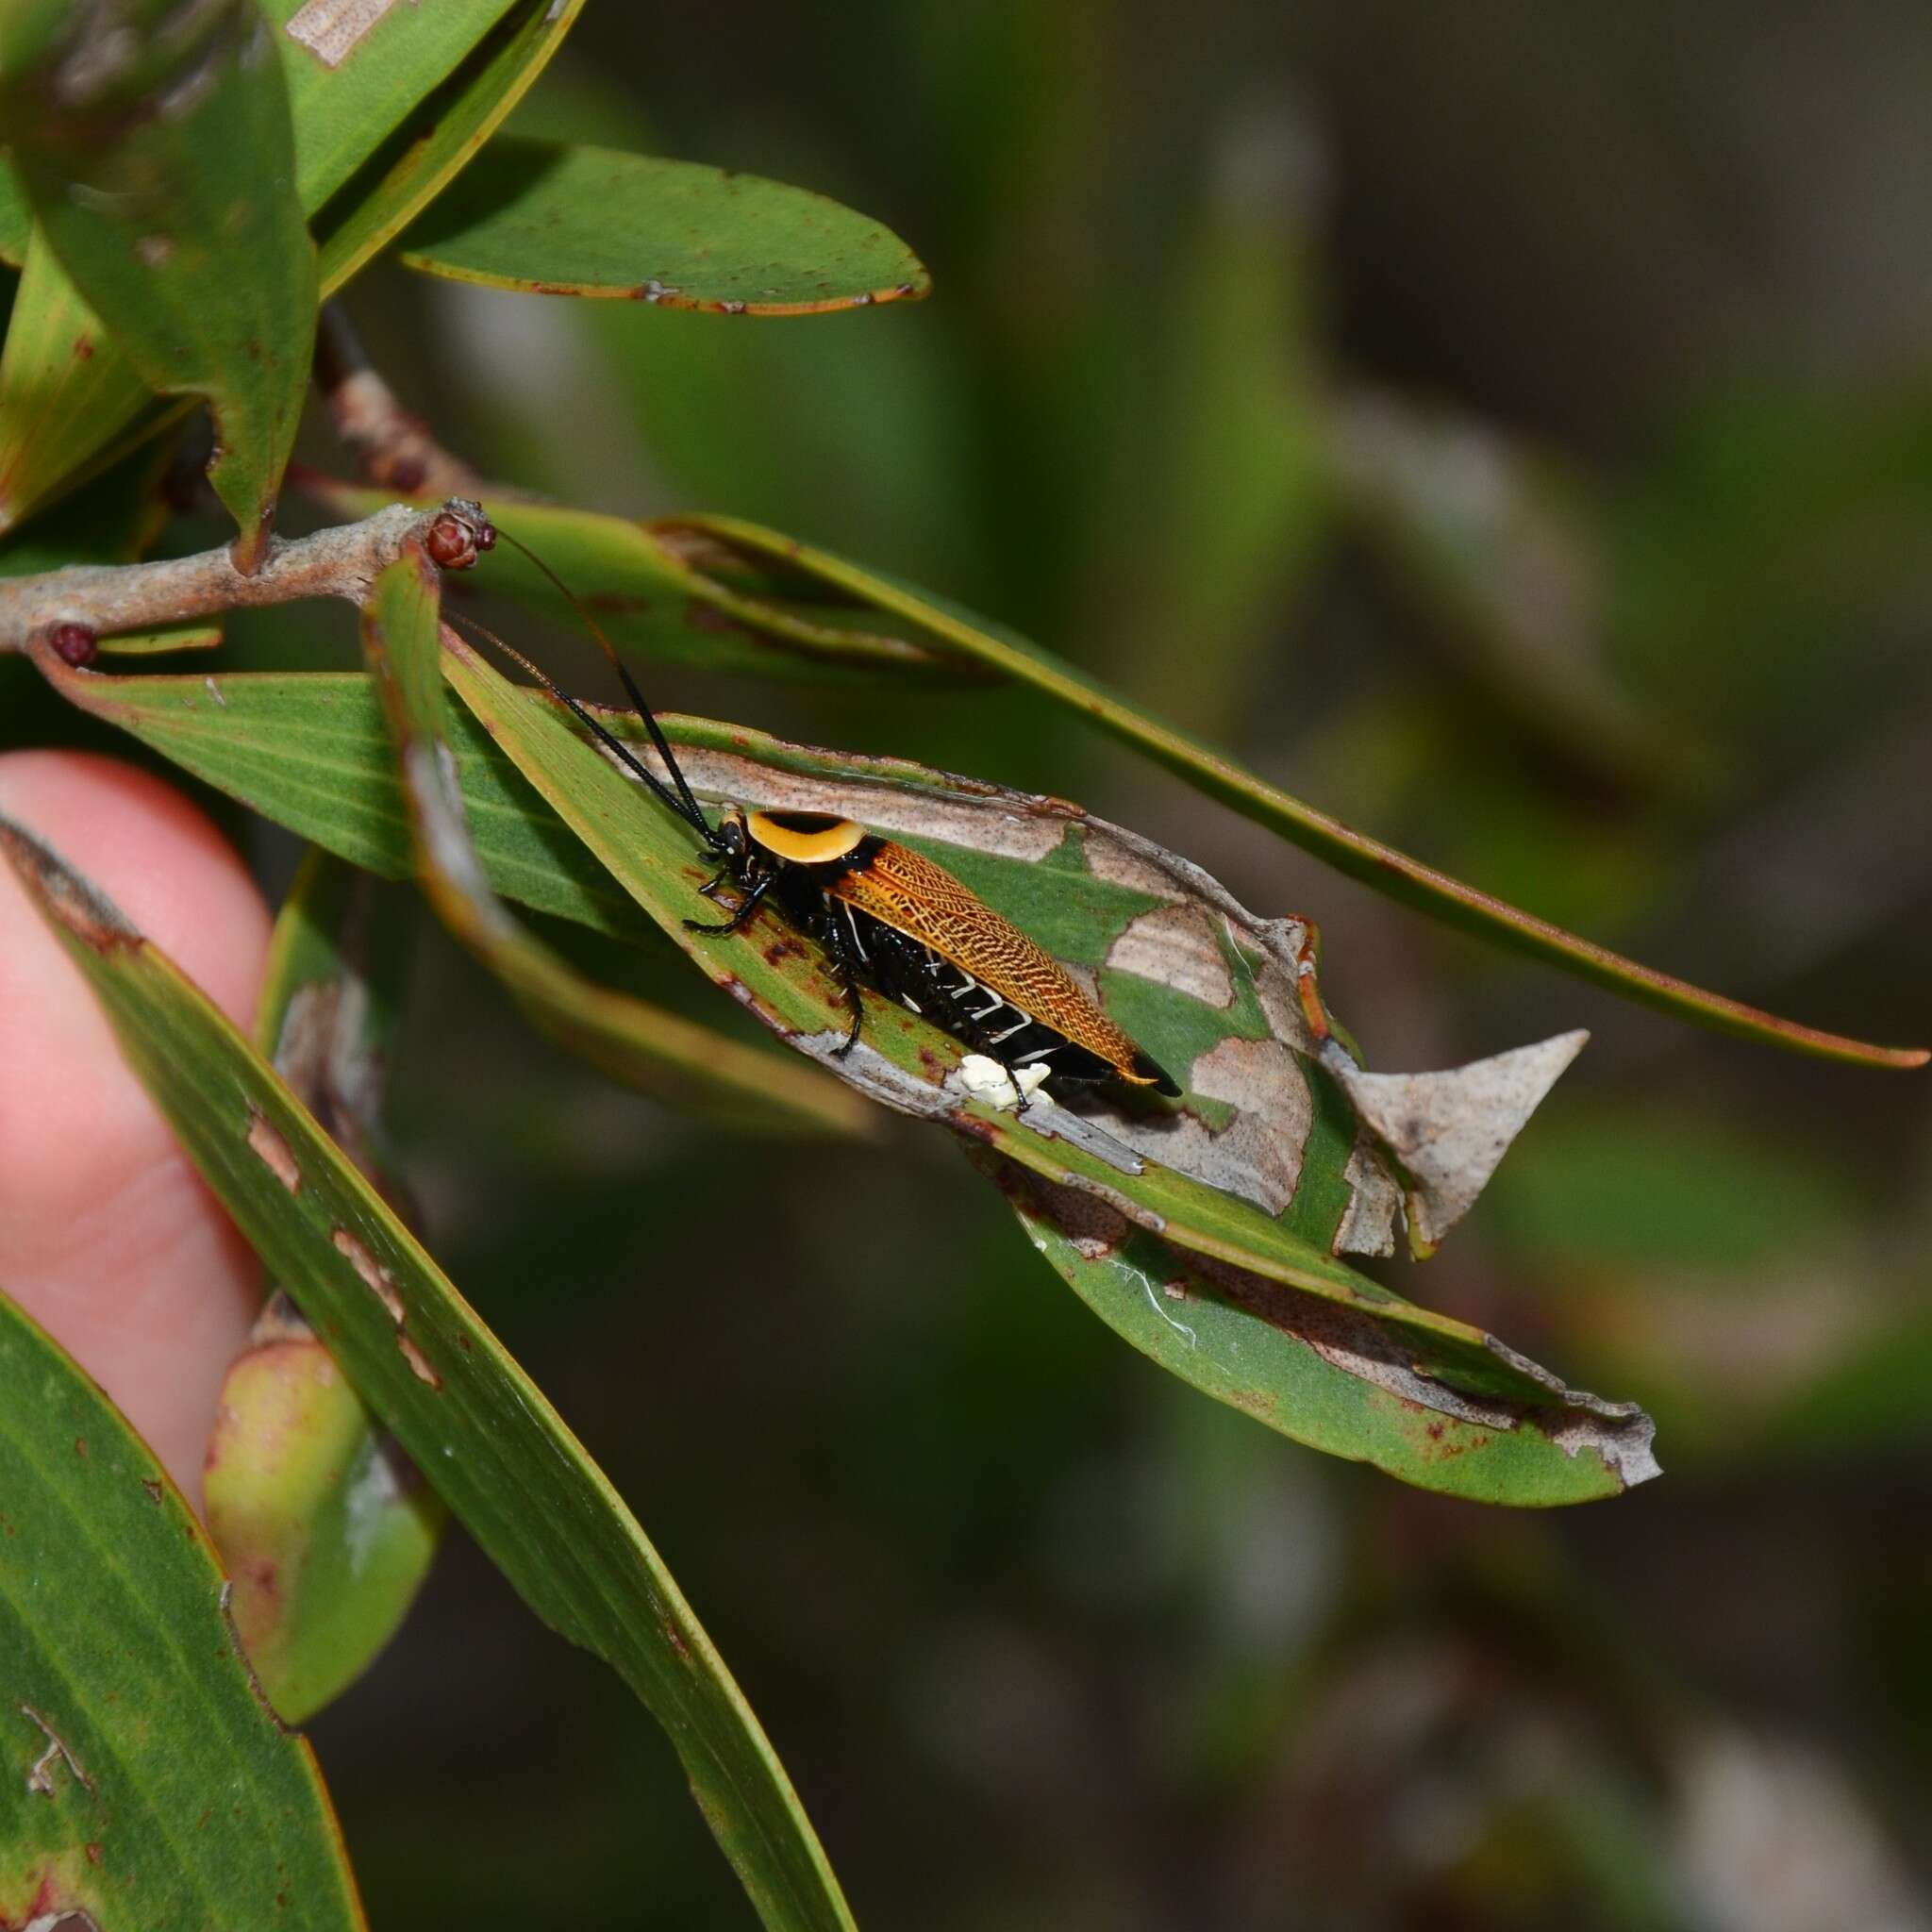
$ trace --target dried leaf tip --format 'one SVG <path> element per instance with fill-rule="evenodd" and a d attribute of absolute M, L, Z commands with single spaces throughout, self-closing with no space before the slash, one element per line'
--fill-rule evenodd
<path fill-rule="evenodd" d="M 106 894 L 67 866 L 58 854 L 25 826 L 0 813 L 0 855 L 10 861 L 44 916 L 92 950 L 103 954 L 116 947 L 139 944 L 140 936 Z"/>

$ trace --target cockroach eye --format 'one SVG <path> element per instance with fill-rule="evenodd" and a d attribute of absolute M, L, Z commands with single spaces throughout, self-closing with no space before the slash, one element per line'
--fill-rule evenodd
<path fill-rule="evenodd" d="M 98 654 L 97 634 L 92 627 L 76 621 L 66 621 L 51 625 L 46 631 L 47 641 L 55 652 L 70 667 L 82 668 L 93 662 Z"/>

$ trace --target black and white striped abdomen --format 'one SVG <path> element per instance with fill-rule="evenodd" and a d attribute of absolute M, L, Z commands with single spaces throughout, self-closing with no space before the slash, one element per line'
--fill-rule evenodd
<path fill-rule="evenodd" d="M 826 898 L 823 917 L 842 926 L 841 938 L 860 974 L 883 992 L 967 1044 L 1009 1068 L 1043 1064 L 1057 1074 L 1076 1080 L 1103 1081 L 1114 1072 L 1107 1061 L 984 984 L 964 967 L 844 900 Z"/>

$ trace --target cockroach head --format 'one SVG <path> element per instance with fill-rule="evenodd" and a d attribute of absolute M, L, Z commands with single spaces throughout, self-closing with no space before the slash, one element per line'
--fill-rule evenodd
<path fill-rule="evenodd" d="M 746 816 L 742 807 L 736 803 L 727 803 L 722 809 L 717 824 L 708 833 L 709 843 L 724 858 L 734 863 L 742 861 L 752 847 Z"/>

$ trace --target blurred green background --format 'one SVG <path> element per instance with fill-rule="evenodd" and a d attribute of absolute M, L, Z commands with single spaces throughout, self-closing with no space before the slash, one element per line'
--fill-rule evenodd
<path fill-rule="evenodd" d="M 348 304 L 384 373 L 484 473 L 602 509 L 728 509 L 842 549 L 1015 624 L 1353 824 L 1638 957 L 1804 1019 L 1884 1040 L 1924 1040 L 1931 934 L 1932 11 L 1714 0 L 1594 8 L 1100 0 L 864 0 L 837 9 L 675 0 L 591 9 L 516 125 L 733 166 L 823 190 L 893 225 L 934 271 L 930 303 L 766 323 L 515 296 L 374 271 Z M 1328 996 L 1381 1068 L 1442 1067 L 1581 1023 L 1595 1038 L 1439 1259 L 1391 1275 L 1410 1295 L 1487 1324 L 1580 1385 L 1653 1408 L 1666 1478 L 1617 1502 L 1534 1520 L 1429 1498 L 1302 1450 L 1170 1382 L 1085 1315 L 946 1141 L 896 1122 L 865 1151 L 733 1139 L 613 1091 L 534 1041 L 448 942 L 426 937 L 393 1123 L 432 1246 L 618 1481 L 716 1638 L 798 1783 L 862 1924 L 980 1932 L 1358 1927 L 1899 1928 L 1932 1926 L 1932 1083 L 1796 1060 L 1690 1031 L 1391 908 L 1021 695 L 765 687 L 679 673 L 646 679 L 653 701 L 1072 796 L 1204 862 L 1251 906 L 1323 924 Z M 376 1925 L 750 1926 L 659 1735 L 599 1667 L 555 1643 L 458 1537 L 400 1641 L 314 1732 Z M 233 626 L 257 659 L 355 661 L 341 615 L 278 612 Z M 595 690 L 593 658 L 523 623 L 518 635 Z M 291 855 L 256 829 L 267 877 Z"/>

